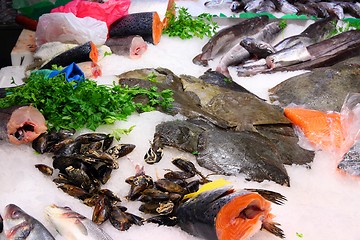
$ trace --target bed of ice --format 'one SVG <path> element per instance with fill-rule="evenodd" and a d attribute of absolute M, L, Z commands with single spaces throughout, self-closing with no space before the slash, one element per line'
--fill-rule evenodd
<path fill-rule="evenodd" d="M 311 168 L 300 166 L 287 166 L 291 187 L 286 187 L 267 181 L 261 183 L 245 181 L 243 176 L 210 176 L 214 180 L 222 177 L 232 182 L 235 188 L 261 188 L 279 192 L 285 196 L 288 200 L 283 206 L 273 205 L 272 213 L 276 215 L 274 220 L 280 224 L 286 235 L 286 239 L 293 240 L 299 239 L 318 240 L 341 239 L 354 240 L 359 239 L 358 221 L 360 217 L 359 203 L 360 195 L 360 185 L 359 180 L 339 173 L 336 169 L 338 158 L 335 154 L 324 152 L 317 152 Z M 92 208 L 88 207 L 56 187 L 51 178 L 43 175 L 33 166 L 38 163 L 52 165 L 51 155 L 44 155 L 36 154 L 30 145 L 16 146 L 0 141 L 0 211 L 3 215 L 4 206 L 11 203 L 15 204 L 40 221 L 59 239 L 63 239 L 44 217 L 44 208 L 49 205 L 54 204 L 61 206 L 68 206 L 90 219 L 92 214 Z M 110 132 L 117 128 L 127 128 L 135 124 L 133 131 L 128 135 L 122 137 L 120 142 L 136 144 L 136 148 L 133 152 L 119 160 L 120 168 L 114 171 L 108 183 L 102 187 L 111 189 L 122 198 L 123 205 L 127 207 L 129 212 L 142 215 L 138 210 L 139 202 L 128 202 L 125 198 L 130 188 L 123 180 L 135 173 L 135 165 L 139 163 L 145 166 L 145 171 L 155 179 L 163 176 L 165 169 L 172 168 L 171 159 L 181 156 L 196 161 L 192 155 L 173 149 L 167 148 L 163 159 L 155 165 L 148 165 L 143 161 L 143 157 L 149 146 L 149 142 L 152 138 L 157 124 L 163 121 L 171 120 L 182 116 L 174 117 L 157 112 L 131 115 L 127 121 L 117 122 L 113 125 L 99 127 L 96 132 Z M 194 65 L 191 60 L 197 54 L 208 39 L 197 39 L 187 40 L 173 39 L 163 36 L 158 46 L 149 45 L 148 49 L 143 55 L 141 59 L 134 60 L 119 56 L 108 56 L 100 61 L 104 76 L 96 80 L 102 84 L 111 84 L 115 79 L 114 75 L 137 68 L 152 67 L 161 67 L 168 68 L 176 74 L 188 74 L 199 77 L 207 68 Z M 133 226 L 127 231 L 121 232 L 112 227 L 110 223 L 106 222 L 102 226 L 104 230 L 112 236 L 114 240 L 163 240 L 174 239 L 183 240 L 198 239 L 175 227 L 166 227 L 153 224 L 146 224 L 142 226 Z M 288 72 L 256 76 L 249 78 L 237 78 L 235 69 L 231 69 L 230 73 L 235 81 L 262 98 L 268 99 L 267 89 L 290 77 L 294 76 L 304 71 Z M 279 39 L 298 33 L 311 22 L 291 22 Z M 251 240 L 274 240 L 278 238 L 265 231 L 259 231 Z M 2 74 L 5 69 L 0 72 L 0 87 L 7 86 L 11 80 L 9 74 Z M 194 1 L 183 1 L 184 6 L 195 5 Z M 210 61 L 210 67 L 215 68 L 218 60 Z M 205 174 L 210 172 L 198 166 Z M 84 129 L 76 134 L 89 132 Z M 3 232 L 0 239 L 5 239 Z"/>

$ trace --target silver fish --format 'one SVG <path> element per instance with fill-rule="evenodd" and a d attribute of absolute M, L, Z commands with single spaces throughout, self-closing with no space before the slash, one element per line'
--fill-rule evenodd
<path fill-rule="evenodd" d="M 289 48 L 284 49 L 268 56 L 267 58 L 266 56 L 266 62 L 267 66 L 271 69 L 278 67 L 288 66 L 297 63 L 306 61 L 311 60 L 312 56 L 311 55 L 308 51 L 306 47 L 303 43 L 299 43 Z"/>
<path fill-rule="evenodd" d="M 255 34 L 256 33 L 267 24 L 269 20 L 269 16 L 260 16 L 251 18 L 244 20 L 237 24 L 222 29 L 218 32 L 202 47 L 202 52 L 193 59 L 193 62 L 196 64 L 206 66 L 208 65 L 208 60 L 212 60 L 222 52 L 226 52 L 239 42 L 239 38 Z"/>
<path fill-rule="evenodd" d="M 213 8 L 214 7 L 219 7 L 226 4 L 230 4 L 231 2 L 231 0 L 208 0 L 210 1 L 206 1 L 204 4 L 205 7 Z"/>
<path fill-rule="evenodd" d="M 268 12 L 271 13 L 269 12 L 274 12 L 276 8 L 275 4 L 270 0 L 265 0 L 261 5 L 256 11 L 256 13 Z"/>
<path fill-rule="evenodd" d="M 228 69 L 228 66 L 234 65 L 240 63 L 245 60 L 246 60 L 250 57 L 250 53 L 244 48 L 240 44 L 237 44 L 226 53 L 220 60 L 218 66 L 217 65 L 216 71 L 221 73 L 228 77 L 230 76 Z M 276 37 L 278 33 L 280 33 L 281 29 L 278 22 L 274 22 L 265 26 L 262 31 L 250 36 L 251 37 L 258 40 L 266 42 L 272 42 L 272 40 Z M 242 41 L 245 37 L 241 38 L 238 38 L 238 41 Z"/>
<path fill-rule="evenodd" d="M 68 207 L 59 207 L 55 205 L 47 206 L 45 210 L 48 219 L 55 227 L 58 232 L 66 239 L 77 240 L 112 240 L 112 238 L 93 222 L 89 219 L 78 213 L 73 211 Z"/>
<path fill-rule="evenodd" d="M 253 0 L 255 1 L 250 1 L 247 5 L 246 3 L 245 10 L 247 12 L 254 12 L 263 4 L 264 0 Z"/>
<path fill-rule="evenodd" d="M 289 14 L 297 13 L 298 11 L 298 9 L 287 1 L 285 0 L 272 0 L 272 1 L 278 10 L 284 13 Z"/>
<path fill-rule="evenodd" d="M 10 204 L 5 207 L 4 224 L 5 235 L 7 239 L 12 240 L 56 240 L 51 234 L 44 226 L 44 225 L 37 220 L 26 213 L 20 208 L 14 204 Z"/>

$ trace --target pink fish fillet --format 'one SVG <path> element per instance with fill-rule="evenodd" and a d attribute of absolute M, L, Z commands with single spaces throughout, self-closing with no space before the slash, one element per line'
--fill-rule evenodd
<path fill-rule="evenodd" d="M 119 55 L 123 56 L 127 56 L 131 58 L 136 59 L 140 58 L 143 53 L 147 50 L 147 44 L 143 39 L 141 36 L 133 35 L 135 36 L 119 37 L 113 37 L 108 39 L 105 43 L 105 45 L 109 46 L 113 53 Z"/>
<path fill-rule="evenodd" d="M 47 128 L 44 117 L 39 110 L 34 107 L 30 106 L 15 106 L 10 108 L 0 109 L 0 140 L 7 140 L 11 143 L 16 144 L 28 143 L 31 142 L 39 136 L 39 135 L 47 130 Z"/>

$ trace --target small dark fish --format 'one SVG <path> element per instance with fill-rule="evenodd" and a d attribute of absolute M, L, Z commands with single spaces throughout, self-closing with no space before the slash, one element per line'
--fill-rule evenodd
<path fill-rule="evenodd" d="M 55 240 L 51 233 L 45 228 L 43 224 L 23 211 L 22 209 L 17 206 L 13 204 L 10 204 L 5 207 L 4 223 L 4 227 L 5 235 L 7 239 L 28 240 Z"/>
<path fill-rule="evenodd" d="M 207 61 L 213 59 L 221 53 L 227 51 L 233 47 L 236 43 L 240 37 L 245 36 L 251 35 L 256 33 L 263 27 L 268 23 L 269 19 L 267 16 L 259 16 L 242 21 L 238 24 L 225 28 L 216 33 L 202 48 L 202 53 L 196 56 L 192 61 L 196 64 L 206 66 L 208 65 Z"/>
<path fill-rule="evenodd" d="M 250 54 L 254 55 L 258 58 L 265 58 L 271 54 L 275 52 L 275 50 L 270 44 L 263 41 L 248 37 L 250 38 L 248 38 L 243 39 L 240 43 L 240 45 L 246 49 Z"/>
<path fill-rule="evenodd" d="M 58 55 L 52 59 L 40 68 L 41 69 L 52 69 L 52 65 L 62 66 L 65 67 L 69 65 L 74 62 L 77 63 L 89 61 L 93 61 L 96 64 L 98 60 L 98 50 L 94 43 L 90 41 L 84 44 L 70 49 Z"/>
<path fill-rule="evenodd" d="M 141 36 L 135 35 L 136 36 L 116 37 L 112 37 L 107 39 L 105 43 L 105 45 L 109 46 L 112 52 L 118 55 L 125 56 L 135 59 L 136 59 L 140 58 L 143 53 L 147 50 L 147 43 L 145 42 Z"/>
<path fill-rule="evenodd" d="M 243 240 L 248 239 L 261 229 L 264 229 L 281 238 L 285 237 L 284 233 L 272 219 L 274 216 L 270 213 L 271 209 L 271 203 L 256 192 L 251 192 L 244 190 L 240 191 L 236 191 L 230 187 L 224 187 L 203 192 L 188 200 L 184 204 L 180 205 L 176 211 L 176 215 L 178 219 L 178 225 L 185 231 L 195 236 L 207 239 L 217 239 L 221 240 L 230 239 L 238 239 Z"/>

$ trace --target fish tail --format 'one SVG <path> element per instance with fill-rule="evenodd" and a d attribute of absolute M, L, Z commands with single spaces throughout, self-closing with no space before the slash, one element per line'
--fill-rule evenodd
<path fill-rule="evenodd" d="M 264 221 L 262 227 L 264 229 L 268 231 L 278 237 L 284 239 L 285 237 L 285 235 L 282 229 L 278 227 L 281 224 L 274 222 L 269 221 Z"/>
<path fill-rule="evenodd" d="M 285 201 L 287 201 L 286 197 L 279 193 L 267 190 L 261 189 L 245 189 L 245 190 L 253 192 L 257 192 L 259 194 L 264 198 L 269 201 L 278 205 L 280 205 L 284 204 Z"/>

